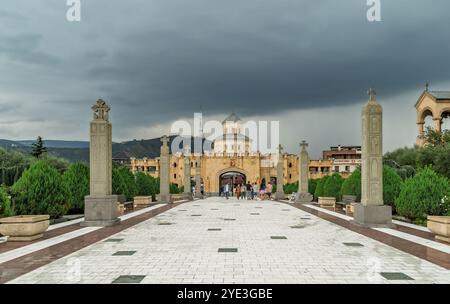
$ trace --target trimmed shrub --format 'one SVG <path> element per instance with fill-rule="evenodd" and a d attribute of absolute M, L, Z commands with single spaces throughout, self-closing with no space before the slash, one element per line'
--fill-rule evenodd
<path fill-rule="evenodd" d="M 7 217 L 13 215 L 13 212 L 11 206 L 11 201 L 5 188 L 4 187 L 0 187 L 0 217 L 2 216 Z"/>
<path fill-rule="evenodd" d="M 15 200 L 15 213 L 19 215 L 26 215 L 49 214 L 51 218 L 57 218 L 67 213 L 69 205 L 67 198 L 68 194 L 67 188 L 63 181 L 60 173 L 45 161 L 36 161 L 30 168 L 25 171 L 21 177 L 12 188 L 12 195 Z"/>
<path fill-rule="evenodd" d="M 152 181 L 151 177 L 146 174 L 142 172 L 137 172 L 135 176 L 135 180 L 137 189 L 137 195 L 144 196 L 149 196 L 153 194 L 153 188 Z"/>
<path fill-rule="evenodd" d="M 412 178 L 406 180 L 401 187 L 399 195 L 395 200 L 395 206 L 398 214 L 416 221 L 424 221 L 428 215 L 435 215 L 439 216 L 448 214 L 449 210 L 450 182 L 448 178 L 439 175 L 429 167 L 422 168 L 424 169 L 419 169 L 416 175 Z"/>
<path fill-rule="evenodd" d="M 283 188 L 285 194 L 292 194 L 293 192 L 297 192 L 298 190 L 298 182 L 294 183 L 289 183 L 284 185 Z"/>
<path fill-rule="evenodd" d="M 388 166 L 383 166 L 383 196 L 384 204 L 392 206 L 395 213 L 395 206 L 394 201 L 398 196 L 400 192 L 401 188 L 403 182 L 401 177 L 396 173 L 396 171 Z"/>
<path fill-rule="evenodd" d="M 62 177 L 68 191 L 68 201 L 70 205 L 71 212 L 83 212 L 84 208 L 84 204 L 85 196 L 89 195 L 90 190 L 89 179 L 89 167 L 82 163 L 77 163 L 69 166 L 68 170 L 64 172 Z"/>
<path fill-rule="evenodd" d="M 324 195 L 324 184 L 325 184 L 327 180 L 330 176 L 324 176 L 324 177 L 318 180 L 316 188 L 314 194 L 314 199 L 317 200 L 319 196 L 320 197 L 323 197 Z"/>
<path fill-rule="evenodd" d="M 394 199 L 398 196 L 402 184 L 402 180 L 395 170 L 390 167 L 386 165 L 383 168 L 383 195 L 384 203 L 388 205 L 394 206 Z M 357 197 L 357 201 L 360 202 L 361 200 L 361 171 L 358 167 L 352 174 L 349 178 L 345 179 L 342 185 L 341 192 L 341 196 L 346 195 L 353 195 Z"/>
<path fill-rule="evenodd" d="M 135 181 L 135 177 L 131 171 L 126 167 L 123 166 L 113 167 L 112 176 L 112 186 L 113 194 L 125 195 L 128 200 L 132 200 L 137 193 L 137 187 Z"/>
<path fill-rule="evenodd" d="M 356 201 L 359 202 L 361 201 L 361 172 L 360 168 L 357 168 L 348 178 L 344 180 L 341 189 L 341 198 L 345 195 L 351 195 L 356 196 Z"/>
<path fill-rule="evenodd" d="M 318 179 L 309 179 L 308 184 L 308 191 L 310 194 L 314 194 L 318 183 Z"/>
<path fill-rule="evenodd" d="M 340 191 L 342 186 L 343 180 L 343 179 L 338 173 L 335 173 L 328 178 L 327 178 L 323 186 L 323 196 L 326 197 L 335 197 L 337 201 L 341 199 Z"/>
<path fill-rule="evenodd" d="M 169 187 L 170 193 L 173 194 L 178 194 L 182 192 L 180 188 L 175 184 L 171 183 Z"/>

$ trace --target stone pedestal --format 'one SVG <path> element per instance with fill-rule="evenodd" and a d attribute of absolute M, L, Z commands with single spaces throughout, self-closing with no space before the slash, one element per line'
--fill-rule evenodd
<path fill-rule="evenodd" d="M 370 88 L 369 92 L 370 100 L 362 109 L 362 142 L 361 175 L 361 204 L 356 205 L 354 209 L 354 219 L 352 222 L 359 225 L 369 227 L 387 227 L 392 226 L 392 210 L 390 206 L 384 205 L 383 198 L 383 168 L 382 145 L 382 107 L 376 100 L 376 94 L 374 90 Z"/>
<path fill-rule="evenodd" d="M 365 227 L 375 227 L 373 228 L 382 227 L 393 227 L 392 220 L 392 210 L 391 206 L 386 205 L 376 206 L 365 206 L 361 204 L 354 204 L 354 208 L 353 212 L 354 220 L 351 222 L 357 225 Z"/>
<path fill-rule="evenodd" d="M 299 184 L 298 191 L 296 197 L 295 202 L 302 203 L 307 203 L 312 202 L 313 196 L 309 192 L 309 155 L 306 149 L 308 145 L 305 140 L 300 143 L 301 150 L 299 158 Z"/>
<path fill-rule="evenodd" d="M 111 195 L 101 196 L 95 195 L 97 196 L 85 196 L 85 221 L 81 223 L 81 226 L 103 226 L 103 227 L 116 225 L 121 222 L 118 216 L 117 204 L 120 200 L 118 195 Z"/>
<path fill-rule="evenodd" d="M 309 203 L 313 201 L 313 195 L 309 193 L 297 193 L 295 202 L 304 203 Z"/>
<path fill-rule="evenodd" d="M 94 117 L 90 124 L 90 195 L 85 197 L 85 222 L 80 223 L 83 226 L 110 226 L 119 223 L 117 208 L 118 196 L 112 195 L 112 126 L 109 120 L 109 113 L 110 109 L 104 100 L 99 99 L 93 107 Z"/>

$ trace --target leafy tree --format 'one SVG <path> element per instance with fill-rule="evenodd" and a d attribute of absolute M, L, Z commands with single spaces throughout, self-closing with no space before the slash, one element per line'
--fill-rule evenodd
<path fill-rule="evenodd" d="M 323 197 L 324 195 L 324 186 L 327 180 L 330 176 L 327 175 L 318 180 L 316 188 L 314 194 L 314 199 L 318 200 L 318 197 Z"/>
<path fill-rule="evenodd" d="M 450 143 L 450 130 L 446 130 L 438 131 L 430 127 L 427 127 L 425 133 L 425 145 L 428 146 L 434 147 Z"/>
<path fill-rule="evenodd" d="M 57 218 L 67 213 L 69 205 L 67 188 L 63 181 L 60 173 L 54 168 L 44 161 L 37 161 L 30 168 L 25 171 L 21 177 L 12 188 L 12 195 L 15 200 L 15 213 L 19 215 L 38 214 L 48 214 L 53 218 Z"/>
<path fill-rule="evenodd" d="M 402 180 L 395 170 L 385 165 L 383 168 L 383 195 L 384 203 L 393 206 L 394 199 L 398 196 L 402 184 Z M 352 173 L 353 174 L 344 181 L 341 188 L 341 195 L 353 195 L 357 197 L 357 201 L 361 201 L 361 169 L 359 168 Z"/>
<path fill-rule="evenodd" d="M 359 202 L 361 201 L 361 170 L 362 169 L 358 168 L 346 179 L 345 179 L 342 185 L 341 192 L 341 197 L 345 195 L 351 195 L 356 196 L 356 201 Z"/>
<path fill-rule="evenodd" d="M 395 206 L 398 214 L 419 222 L 426 220 L 427 215 L 445 215 L 449 213 L 450 181 L 448 178 L 439 175 L 429 167 L 421 168 L 414 177 L 406 180 L 401 187 L 399 195 L 395 200 Z"/>
<path fill-rule="evenodd" d="M 32 155 L 36 158 L 39 158 L 42 154 L 47 152 L 47 148 L 45 147 L 41 136 L 38 136 L 38 137 L 35 143 L 32 144 L 32 148 L 31 155 Z"/>
<path fill-rule="evenodd" d="M 43 160 L 53 167 L 58 170 L 58 172 L 62 173 L 66 171 L 70 165 L 70 163 L 66 160 L 62 158 L 60 158 L 50 154 L 43 154 L 39 160 Z"/>
<path fill-rule="evenodd" d="M 283 188 L 285 194 L 292 194 L 293 192 L 297 192 L 298 190 L 298 182 L 294 183 L 289 183 L 284 185 Z"/>
<path fill-rule="evenodd" d="M 390 160 L 394 161 L 397 164 L 401 167 L 402 166 L 409 165 L 415 167 L 416 167 L 418 154 L 418 149 L 405 147 L 406 148 L 401 148 L 396 150 L 392 152 L 389 152 L 385 154 L 384 159 L 385 161 Z"/>
<path fill-rule="evenodd" d="M 327 178 L 323 186 L 323 196 L 328 197 L 334 197 L 338 200 L 340 200 L 341 199 L 340 192 L 342 186 L 343 180 L 343 179 L 340 174 L 336 173 L 335 173 L 328 178 Z"/>
<path fill-rule="evenodd" d="M 418 166 L 423 167 L 431 165 L 435 171 L 444 176 L 450 178 L 450 143 L 436 146 L 431 146 L 425 147 L 419 150 L 418 157 Z"/>
<path fill-rule="evenodd" d="M 308 186 L 308 191 L 310 194 L 314 194 L 318 183 L 318 179 L 309 179 Z"/>
<path fill-rule="evenodd" d="M 84 210 L 84 202 L 85 196 L 89 195 L 90 188 L 89 181 L 89 167 L 82 163 L 76 163 L 69 166 L 68 170 L 63 174 L 63 181 L 67 187 L 68 191 L 68 201 L 73 212 L 79 212 Z"/>
<path fill-rule="evenodd" d="M 181 193 L 181 189 L 175 184 L 171 183 L 169 187 L 170 193 L 173 194 L 177 194 Z"/>
<path fill-rule="evenodd" d="M 15 151 L 7 151 L 1 148 L 0 149 L 0 184 L 8 186 L 12 186 L 21 176 L 24 171 L 28 168 L 31 162 L 31 156 L 26 155 L 22 153 Z"/>
<path fill-rule="evenodd" d="M 8 217 L 9 216 L 13 215 L 13 212 L 11 206 L 11 201 L 5 188 L 6 187 L 0 187 L 0 216 Z"/>
<path fill-rule="evenodd" d="M 394 201 L 398 196 L 400 192 L 401 186 L 403 181 L 402 180 L 395 170 L 387 166 L 383 166 L 383 196 L 384 204 L 391 205 L 395 209 Z"/>
<path fill-rule="evenodd" d="M 127 167 L 123 166 L 118 166 L 113 168 L 112 175 L 112 189 L 114 194 L 125 195 L 127 199 L 133 199 L 136 195 L 138 190 L 135 181 L 135 177 L 131 171 Z"/>
<path fill-rule="evenodd" d="M 149 196 L 155 194 L 154 189 L 154 187 L 152 177 L 142 172 L 137 172 L 135 176 L 136 185 L 137 189 L 137 194 L 143 196 Z"/>

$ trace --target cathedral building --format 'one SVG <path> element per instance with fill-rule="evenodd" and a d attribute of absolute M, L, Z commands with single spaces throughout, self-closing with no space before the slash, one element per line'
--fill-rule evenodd
<path fill-rule="evenodd" d="M 262 154 L 258 152 L 252 152 L 252 140 L 241 133 L 242 121 L 236 114 L 232 113 L 222 122 L 224 134 L 213 141 L 212 151 L 199 155 L 189 155 L 191 166 L 191 180 L 194 180 L 196 163 L 201 162 L 201 176 L 205 193 L 213 195 L 218 194 L 222 186 L 229 182 L 233 184 L 240 184 L 245 182 L 265 184 L 269 181 L 276 183 L 278 154 Z M 294 183 L 298 181 L 299 173 L 299 156 L 294 154 L 283 153 L 282 157 L 284 165 L 284 183 Z M 141 159 L 131 158 L 131 169 L 133 173 L 141 171 L 154 177 L 159 177 L 159 158 L 145 158 Z M 170 154 L 170 182 L 179 186 L 184 185 L 184 155 L 178 154 Z M 332 173 L 333 160 L 310 160 L 309 169 L 309 178 L 316 179 Z"/>

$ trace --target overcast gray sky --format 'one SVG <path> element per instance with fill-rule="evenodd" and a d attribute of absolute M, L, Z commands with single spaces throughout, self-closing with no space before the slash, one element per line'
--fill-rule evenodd
<path fill-rule="evenodd" d="M 82 22 L 66 21 L 66 0 L 2 0 L 0 6 L 0 139 L 30 139 L 40 135 L 45 138 L 87 140 L 91 106 L 97 98 L 104 98 L 112 107 L 113 136 L 115 141 L 157 137 L 168 132 L 173 120 L 193 117 L 193 112 L 202 108 L 206 117 L 222 119 L 233 110 L 244 119 L 268 119 L 281 121 L 281 142 L 289 152 L 297 152 L 300 139 L 307 139 L 315 156 L 323 149 L 336 144 L 360 144 L 360 109 L 367 99 L 366 90 L 374 85 L 384 109 L 385 150 L 414 144 L 416 132 L 414 104 L 429 80 L 433 90 L 450 90 L 450 2 L 446 0 L 382 0 L 382 22 L 369 23 L 366 18 L 366 0 L 126 0 L 82 0 Z"/>

